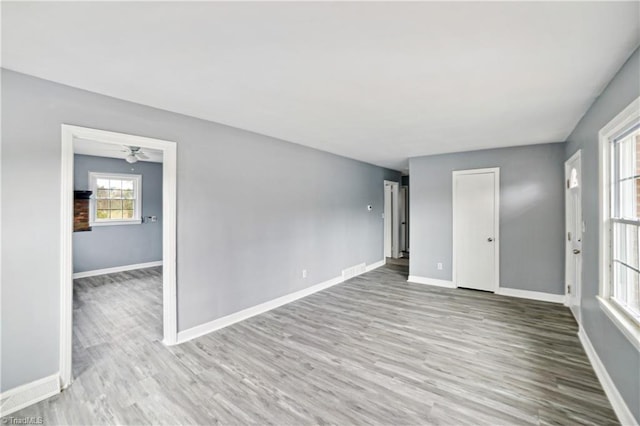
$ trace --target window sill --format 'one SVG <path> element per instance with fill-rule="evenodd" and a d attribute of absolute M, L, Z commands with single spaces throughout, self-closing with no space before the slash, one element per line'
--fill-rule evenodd
<path fill-rule="evenodd" d="M 640 352 L 640 326 L 617 307 L 614 303 L 597 295 L 597 299 L 601 308 L 604 312 L 618 328 L 627 338 L 636 349 Z"/>
<path fill-rule="evenodd" d="M 136 219 L 138 220 L 123 220 L 119 221 L 97 222 L 91 222 L 90 225 L 91 227 L 95 227 L 125 225 L 132 225 L 141 224 L 143 220 L 139 219 Z"/>

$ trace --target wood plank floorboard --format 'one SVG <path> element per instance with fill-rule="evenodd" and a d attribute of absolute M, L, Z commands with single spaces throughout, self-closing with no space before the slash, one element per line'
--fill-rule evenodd
<path fill-rule="evenodd" d="M 406 261 L 382 267 L 316 294 L 178 346 L 167 347 L 162 344 L 162 283 L 160 267 L 74 280 L 74 384 L 59 395 L 15 413 L 11 417 L 42 416 L 45 424 L 126 424 L 395 425 L 610 425 L 619 424 L 576 335 L 578 328 L 568 309 L 559 305 L 460 289 L 446 289 L 406 283 Z"/>

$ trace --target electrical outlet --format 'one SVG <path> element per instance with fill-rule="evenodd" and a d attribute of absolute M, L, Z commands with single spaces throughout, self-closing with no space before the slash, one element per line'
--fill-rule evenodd
<path fill-rule="evenodd" d="M 304 269 L 302 271 L 302 278 L 305 279 L 307 278 L 307 271 L 308 270 Z"/>
<path fill-rule="evenodd" d="M 443 263 L 437 263 L 437 269 L 439 270 L 443 270 Z"/>

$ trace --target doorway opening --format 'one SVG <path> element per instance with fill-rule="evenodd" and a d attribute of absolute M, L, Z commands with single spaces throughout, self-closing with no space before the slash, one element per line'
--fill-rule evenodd
<path fill-rule="evenodd" d="M 582 267 L 582 238 L 583 226 L 581 204 L 581 188 L 582 184 L 581 179 L 581 152 L 579 149 L 570 159 L 565 162 L 565 212 L 566 216 L 565 221 L 566 226 L 565 245 L 565 271 L 566 293 L 566 302 L 579 325 L 580 323 L 580 307 Z"/>
<path fill-rule="evenodd" d="M 399 245 L 400 224 L 399 211 L 399 183 L 385 180 L 384 183 L 384 211 L 383 215 L 384 221 L 384 254 L 385 258 L 398 259 L 400 254 Z"/>
<path fill-rule="evenodd" d="M 176 259 L 176 146 L 174 142 L 74 126 L 62 125 L 61 251 L 60 342 L 60 388 L 67 388 L 73 380 L 73 334 L 74 278 L 93 280 L 106 273 L 156 266 L 155 269 L 138 270 L 126 273 L 128 278 L 137 279 L 147 278 L 162 282 L 162 293 L 157 295 L 157 301 L 162 303 L 162 329 L 163 343 L 170 345 L 177 343 Z M 157 253 L 136 254 L 142 257 L 127 262 L 126 247 L 104 247 L 122 241 L 113 241 L 113 235 L 101 241 L 100 254 L 104 257 L 116 257 L 107 260 L 88 256 L 81 250 L 90 234 L 74 234 L 73 230 L 85 232 L 107 226 L 118 228 L 120 236 L 154 227 L 156 232 L 147 243 L 147 248 Z M 142 196 L 144 179 L 143 170 L 151 174 L 155 173 L 161 182 L 161 189 L 157 188 L 153 191 L 156 198 L 155 205 L 145 207 Z M 98 153 L 112 153 L 102 156 L 94 155 L 95 159 L 79 157 L 77 170 L 75 154 Z M 152 159 L 162 161 L 161 170 L 137 161 Z M 98 167 L 96 158 L 117 156 L 116 164 L 102 162 Z M 108 262 L 126 263 L 120 266 L 99 268 L 100 263 L 108 266 Z M 74 240 L 78 247 L 74 275 Z M 161 261 L 148 261 L 144 256 L 161 257 Z M 85 281 L 83 287 L 89 287 L 98 281 Z M 120 338 L 127 338 L 125 329 Z M 111 281 L 119 279 L 115 276 L 111 276 Z M 98 237 L 97 232 L 90 237 Z"/>

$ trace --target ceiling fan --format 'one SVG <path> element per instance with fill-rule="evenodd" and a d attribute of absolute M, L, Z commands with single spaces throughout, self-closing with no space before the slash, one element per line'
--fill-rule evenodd
<path fill-rule="evenodd" d="M 128 154 L 125 159 L 129 163 L 135 163 L 140 160 L 145 160 L 150 158 L 143 152 L 142 152 L 140 147 L 134 146 L 127 146 L 121 151 Z"/>

